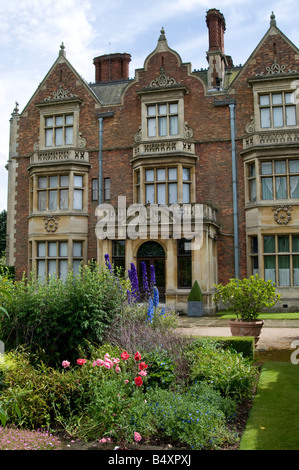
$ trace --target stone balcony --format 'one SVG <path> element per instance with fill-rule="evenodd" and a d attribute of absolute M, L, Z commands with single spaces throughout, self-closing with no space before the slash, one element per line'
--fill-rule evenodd
<path fill-rule="evenodd" d="M 52 163 L 67 163 L 71 162 L 82 163 L 89 163 L 89 153 L 80 149 L 59 149 L 61 150 L 54 149 L 49 150 L 41 150 L 37 151 L 31 156 L 30 161 L 31 165 L 39 164 Z"/>
<path fill-rule="evenodd" d="M 195 155 L 195 144 L 186 139 L 187 140 L 166 140 L 145 142 L 141 142 L 135 145 L 133 149 L 133 158 L 153 156 L 169 155 L 176 154 L 181 154 L 193 156 Z"/>
<path fill-rule="evenodd" d="M 256 147 L 263 147 L 277 145 L 292 145 L 299 144 L 299 129 L 293 129 L 295 130 L 267 131 L 257 132 L 253 134 L 246 136 L 243 140 L 243 150 L 247 150 Z"/>

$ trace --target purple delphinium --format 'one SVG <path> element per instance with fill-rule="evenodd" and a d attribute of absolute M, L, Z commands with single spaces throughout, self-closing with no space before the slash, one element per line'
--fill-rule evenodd
<path fill-rule="evenodd" d="M 147 322 L 148 320 L 151 324 L 153 321 L 154 311 L 154 307 L 152 299 L 150 297 L 148 304 L 147 317 Z"/>
<path fill-rule="evenodd" d="M 108 268 L 112 274 L 113 271 L 112 270 L 112 267 L 110 263 L 110 259 L 108 254 L 105 254 L 105 263 Z"/>
<path fill-rule="evenodd" d="M 149 286 L 148 282 L 146 266 L 145 262 L 141 262 L 142 278 L 144 293 L 146 297 L 148 296 L 150 292 L 149 290 Z"/>
<path fill-rule="evenodd" d="M 155 270 L 153 265 L 151 265 L 150 268 L 150 289 L 152 292 L 154 285 L 155 287 L 156 283 Z"/>
<path fill-rule="evenodd" d="M 153 303 L 154 307 L 158 307 L 159 303 L 159 292 L 156 286 L 154 286 L 153 291 Z"/>
<path fill-rule="evenodd" d="M 128 271 L 130 283 L 131 283 L 131 297 L 133 297 L 134 301 L 138 301 L 140 296 L 138 279 L 136 267 L 135 267 L 134 263 L 131 263 L 131 269 Z"/>

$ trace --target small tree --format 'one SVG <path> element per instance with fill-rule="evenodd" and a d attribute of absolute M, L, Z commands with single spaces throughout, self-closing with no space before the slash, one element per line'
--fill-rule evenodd
<path fill-rule="evenodd" d="M 217 291 L 214 295 L 214 300 L 216 304 L 222 302 L 234 311 L 237 317 L 244 321 L 253 321 L 257 319 L 262 308 L 272 308 L 281 297 L 276 291 L 275 285 L 270 279 L 268 282 L 256 275 L 249 278 L 239 279 L 236 278 L 232 279 L 225 285 L 220 284 L 215 286 Z"/>

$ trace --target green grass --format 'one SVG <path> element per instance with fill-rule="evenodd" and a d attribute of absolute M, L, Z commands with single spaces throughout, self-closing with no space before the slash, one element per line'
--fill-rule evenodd
<path fill-rule="evenodd" d="M 294 320 L 299 319 L 299 312 L 294 312 L 296 313 L 290 312 L 285 312 L 281 313 L 261 313 L 258 318 L 259 319 L 265 319 L 284 320 Z M 216 315 L 223 319 L 232 319 L 237 318 L 235 314 L 229 311 L 224 312 L 226 313 L 220 312 Z"/>
<path fill-rule="evenodd" d="M 299 402 L 298 398 L 299 380 L 299 366 L 291 363 L 273 362 L 265 362 L 262 369 L 257 391 L 245 430 L 240 443 L 240 450 L 299 450 Z"/>

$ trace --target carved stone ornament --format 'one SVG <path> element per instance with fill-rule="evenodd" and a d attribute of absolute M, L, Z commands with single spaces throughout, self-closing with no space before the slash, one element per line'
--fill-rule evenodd
<path fill-rule="evenodd" d="M 297 73 L 297 70 L 292 70 L 290 69 L 286 70 L 285 71 L 286 67 L 283 63 L 282 65 L 278 64 L 277 59 L 274 59 L 274 61 L 272 65 L 266 67 L 266 75 L 276 75 L 286 73 Z M 263 72 L 256 74 L 257 78 L 259 76 L 263 76 L 264 74 L 264 72 Z"/>
<path fill-rule="evenodd" d="M 72 98 L 76 98 L 79 96 L 70 93 L 68 90 L 64 90 L 60 85 L 58 89 L 57 91 L 52 93 L 53 96 L 50 96 L 44 99 L 44 101 L 47 101 L 55 99 L 56 100 L 60 100 Z"/>
<path fill-rule="evenodd" d="M 139 126 L 139 129 L 137 133 L 136 132 L 134 136 L 134 140 L 137 144 L 138 143 L 141 141 L 142 133 L 142 128 L 143 127 Z"/>
<path fill-rule="evenodd" d="M 150 83 L 150 87 L 163 87 L 171 85 L 175 85 L 177 83 L 175 79 L 170 77 L 167 75 L 165 70 L 162 66 L 160 69 L 160 73 L 158 78 L 154 80 Z"/>
<path fill-rule="evenodd" d="M 86 147 L 86 139 L 82 137 L 82 133 L 80 132 L 79 131 L 78 138 L 78 144 L 79 148 L 83 148 Z"/>
<path fill-rule="evenodd" d="M 186 122 L 188 121 L 184 122 L 184 132 L 185 136 L 187 139 L 191 139 L 193 136 L 193 130 L 189 125 L 188 127 L 188 122 Z"/>
<path fill-rule="evenodd" d="M 275 206 L 271 209 L 274 211 L 274 220 L 280 225 L 286 225 L 290 222 L 291 218 L 291 211 L 293 210 L 291 206 L 281 205 L 283 206 Z"/>
<path fill-rule="evenodd" d="M 47 216 L 49 217 L 44 217 L 45 225 L 45 229 L 49 232 L 54 232 L 57 230 L 58 226 L 58 224 L 59 216 Z"/>
<path fill-rule="evenodd" d="M 251 134 L 255 132 L 255 125 L 254 116 L 250 116 L 251 122 L 246 125 L 245 129 L 247 134 Z"/>

